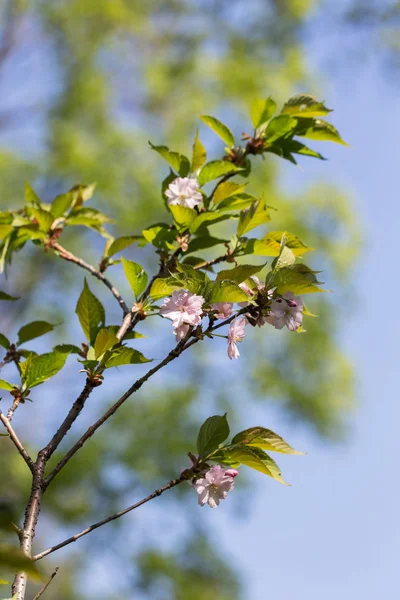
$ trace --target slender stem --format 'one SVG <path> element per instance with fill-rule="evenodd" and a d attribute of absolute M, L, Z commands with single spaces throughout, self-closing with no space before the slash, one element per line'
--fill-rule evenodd
<path fill-rule="evenodd" d="M 34 600 L 39 600 L 39 599 L 47 589 L 57 574 L 59 569 L 58 565 L 54 570 L 49 579 L 44 586 L 33 599 Z"/>
<path fill-rule="evenodd" d="M 225 255 L 217 257 L 217 258 L 209 260 L 210 261 L 204 261 L 194 266 L 194 269 L 198 270 L 203 268 L 206 267 L 214 265 L 224 261 L 228 260 L 228 257 L 225 253 Z"/>
<path fill-rule="evenodd" d="M 113 295 L 117 300 L 123 311 L 124 315 L 127 315 L 131 312 L 121 295 L 112 283 L 99 271 L 96 268 L 77 257 L 56 242 L 51 242 L 51 248 L 55 250 L 61 258 L 77 265 L 91 273 L 95 277 L 104 283 L 110 290 Z"/>
<path fill-rule="evenodd" d="M 123 516 L 133 510 L 139 507 L 153 499 L 159 496 L 166 491 L 180 484 L 188 478 L 187 472 L 185 472 L 177 479 L 172 480 L 162 487 L 154 491 L 154 492 L 138 502 L 121 511 L 114 514 L 102 520 L 95 523 L 60 543 L 32 557 L 32 561 L 37 561 L 54 552 L 74 542 L 98 528 L 106 524 Z"/>
<path fill-rule="evenodd" d="M 12 419 L 15 411 L 18 407 L 20 403 L 20 398 L 16 397 L 13 402 L 7 413 L 7 419 L 11 422 Z"/>
<path fill-rule="evenodd" d="M 8 418 L 3 415 L 0 410 L 0 419 L 7 431 L 12 441 L 20 454 L 28 466 L 32 473 L 34 473 L 34 463 L 15 432 Z"/>

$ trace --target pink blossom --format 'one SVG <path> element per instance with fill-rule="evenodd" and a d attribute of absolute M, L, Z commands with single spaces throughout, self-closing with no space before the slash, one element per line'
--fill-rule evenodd
<path fill-rule="evenodd" d="M 213 310 L 219 311 L 214 315 L 216 319 L 224 319 L 228 318 L 232 315 L 233 309 L 233 304 L 228 302 L 220 302 L 216 303 L 210 305 Z"/>
<path fill-rule="evenodd" d="M 198 494 L 198 505 L 203 506 L 207 503 L 212 508 L 218 506 L 221 500 L 225 499 L 228 493 L 234 489 L 234 479 L 237 475 L 238 471 L 234 469 L 226 469 L 219 465 L 215 465 L 206 472 L 204 476 L 196 480 L 193 485 Z"/>
<path fill-rule="evenodd" d="M 270 314 L 265 318 L 265 322 L 271 324 L 277 329 L 281 329 L 286 325 L 289 330 L 296 331 L 301 326 L 303 318 L 303 303 L 300 297 L 296 296 L 291 292 L 287 292 L 280 298 L 274 299 L 271 303 Z"/>
<path fill-rule="evenodd" d="M 265 285 L 265 284 L 261 283 L 261 282 L 257 276 L 254 275 L 249 278 L 254 281 L 256 285 L 256 288 L 251 288 L 244 282 L 240 283 L 239 286 L 247 295 L 251 298 L 256 295 L 257 291 L 260 291 L 264 289 Z M 238 304 L 240 305 L 239 306 L 243 307 L 247 306 L 248 302 L 242 302 Z"/>
<path fill-rule="evenodd" d="M 238 350 L 237 343 L 242 341 L 245 335 L 244 330 L 247 323 L 247 319 L 243 316 L 239 317 L 240 318 L 235 318 L 231 323 L 230 328 L 228 334 L 228 355 L 230 359 L 237 359 L 240 355 Z"/>
<path fill-rule="evenodd" d="M 188 331 L 190 326 L 195 326 L 201 322 L 202 314 L 202 306 L 204 302 L 204 298 L 185 290 L 177 290 L 173 292 L 171 297 L 165 299 L 160 309 L 160 315 L 171 320 L 177 340 L 182 339 Z"/>
<path fill-rule="evenodd" d="M 188 177 L 182 178 L 177 177 L 169 186 L 165 193 L 168 199 L 168 205 L 178 205 L 192 209 L 203 201 L 202 194 L 198 191 L 199 185 L 197 179 Z"/>

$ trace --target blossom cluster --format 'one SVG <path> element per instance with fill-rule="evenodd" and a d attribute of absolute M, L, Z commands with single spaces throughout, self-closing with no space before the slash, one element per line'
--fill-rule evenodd
<path fill-rule="evenodd" d="M 238 475 L 238 471 L 235 469 L 227 469 L 217 464 L 204 473 L 203 477 L 197 478 L 192 484 L 198 494 L 198 504 L 201 506 L 208 504 L 212 509 L 219 505 L 220 501 L 226 498 L 228 492 L 232 491 L 234 488 L 234 478 Z"/>

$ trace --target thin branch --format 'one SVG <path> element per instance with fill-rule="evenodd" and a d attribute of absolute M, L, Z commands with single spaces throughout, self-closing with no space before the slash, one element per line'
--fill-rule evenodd
<path fill-rule="evenodd" d="M 7 431 L 12 441 L 20 454 L 28 466 L 32 473 L 34 473 L 34 463 L 32 459 L 29 455 L 20 441 L 11 424 L 9 420 L 0 412 L 0 419 Z"/>
<path fill-rule="evenodd" d="M 43 594 L 49 586 L 57 574 L 59 567 L 57 566 L 54 570 L 46 584 L 44 586 L 33 599 L 34 600 L 39 600 L 39 599 Z"/>
<path fill-rule="evenodd" d="M 194 266 L 194 269 L 197 270 L 217 264 L 224 261 L 228 260 L 228 257 L 225 253 L 225 255 L 217 257 L 217 258 L 209 260 L 210 261 L 204 261 Z"/>
<path fill-rule="evenodd" d="M 114 514 L 90 526 L 60 543 L 32 557 L 32 561 L 37 561 L 54 552 L 74 542 L 98 528 L 106 524 L 123 516 L 133 510 L 139 507 L 153 499 L 159 496 L 166 491 L 180 484 L 188 479 L 188 471 L 182 473 L 178 479 L 172 480 L 164 486 L 156 490 L 151 494 L 138 502 L 121 511 Z"/>
<path fill-rule="evenodd" d="M 12 419 L 15 411 L 18 407 L 20 403 L 20 399 L 19 397 L 15 397 L 13 402 L 7 413 L 7 419 L 11 422 Z"/>
<path fill-rule="evenodd" d="M 130 310 L 121 295 L 112 283 L 99 271 L 96 268 L 77 257 L 56 242 L 51 242 L 51 248 L 57 252 L 60 258 L 73 263 L 88 271 L 95 277 L 106 285 L 117 300 L 124 313 L 124 316 L 130 314 Z"/>

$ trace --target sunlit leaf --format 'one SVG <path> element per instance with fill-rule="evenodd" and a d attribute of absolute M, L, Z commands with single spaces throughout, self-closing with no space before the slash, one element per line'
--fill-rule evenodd
<path fill-rule="evenodd" d="M 203 145 L 200 141 L 198 137 L 198 132 L 197 130 L 193 146 L 192 154 L 191 171 L 195 174 L 203 165 L 206 161 L 207 155 L 206 151 Z"/>
<path fill-rule="evenodd" d="M 228 161 L 222 160 L 216 160 L 207 163 L 203 166 L 199 174 L 198 178 L 200 186 L 203 186 L 207 183 L 222 176 L 232 173 L 239 172 L 242 170 L 232 163 Z"/>
<path fill-rule="evenodd" d="M 122 263 L 125 275 L 134 293 L 136 298 L 137 298 L 142 294 L 146 287 L 148 282 L 148 275 L 140 265 L 132 261 L 126 259 L 122 256 Z"/>
<path fill-rule="evenodd" d="M 106 256 L 110 257 L 118 253 L 133 244 L 143 239 L 142 236 L 122 236 L 117 238 L 112 242 L 107 251 Z"/>
<path fill-rule="evenodd" d="M 149 362 L 153 359 L 148 359 L 144 357 L 142 353 L 134 349 L 126 347 L 122 347 L 113 351 L 110 357 L 106 360 L 105 364 L 105 368 L 109 368 L 119 366 L 130 364 L 139 364 Z"/>
<path fill-rule="evenodd" d="M 18 345 L 19 345 L 36 338 L 46 334 L 54 329 L 55 325 L 52 324 L 45 321 L 35 321 L 25 325 L 21 327 L 18 333 Z"/>
<path fill-rule="evenodd" d="M 222 416 L 216 415 L 208 418 L 202 425 L 199 431 L 197 442 L 197 448 L 200 458 L 203 458 L 207 456 L 219 447 L 219 445 L 225 441 L 229 435 L 229 427 L 226 416 L 226 414 Z"/>
<path fill-rule="evenodd" d="M 79 319 L 83 331 L 90 344 L 94 343 L 98 330 L 105 325 L 105 313 L 103 305 L 91 291 L 85 278 L 82 292 L 78 300 L 75 312 Z"/>
<path fill-rule="evenodd" d="M 266 450 L 278 452 L 286 454 L 303 455 L 304 453 L 295 450 L 280 436 L 268 429 L 261 427 L 252 427 L 236 434 L 232 440 L 232 444 L 243 444 L 247 446 L 254 446 Z"/>
<path fill-rule="evenodd" d="M 217 275 L 217 281 L 225 280 L 229 280 L 239 284 L 243 282 L 250 277 L 258 273 L 263 269 L 265 265 L 264 264 L 260 265 L 240 265 L 232 269 L 228 269 L 220 271 Z"/>
<path fill-rule="evenodd" d="M 268 210 L 265 206 L 264 198 L 262 198 L 255 202 L 247 209 L 243 210 L 240 214 L 237 232 L 238 237 L 244 236 L 244 234 L 258 226 L 268 222 L 271 218 L 270 214 Z"/>
<path fill-rule="evenodd" d="M 292 97 L 285 103 L 281 112 L 292 116 L 307 117 L 313 117 L 328 115 L 332 110 L 326 107 L 323 102 L 320 102 L 310 95 L 306 94 L 299 94 Z"/>
<path fill-rule="evenodd" d="M 271 119 L 276 109 L 276 104 L 274 100 L 270 97 L 265 100 L 261 99 L 257 99 L 252 102 L 250 109 L 250 114 L 252 123 L 255 129 L 259 128 Z"/>
<path fill-rule="evenodd" d="M 97 359 L 119 342 L 119 341 L 115 334 L 110 329 L 106 328 L 101 328 L 97 335 L 94 346 L 94 358 Z M 89 354 L 87 359 L 90 359 Z"/>
<path fill-rule="evenodd" d="M 67 354 L 55 351 L 36 356 L 29 356 L 26 361 L 20 363 L 22 381 L 24 390 L 34 387 L 46 381 L 57 374 L 63 367 L 67 358 Z"/>
<path fill-rule="evenodd" d="M 233 135 L 229 128 L 224 124 L 220 121 L 214 117 L 206 115 L 204 115 L 199 118 L 212 129 L 227 145 L 227 146 L 231 147 L 235 145 L 235 140 Z"/>
<path fill-rule="evenodd" d="M 219 184 L 214 194 L 213 199 L 215 206 L 227 198 L 238 194 L 242 192 L 245 188 L 247 184 L 239 184 L 231 181 L 227 181 Z"/>
<path fill-rule="evenodd" d="M 190 170 L 190 163 L 187 157 L 177 152 L 172 151 L 171 152 L 167 146 L 156 146 L 149 142 L 150 146 L 154 150 L 164 158 L 173 168 L 181 177 L 186 177 Z"/>

